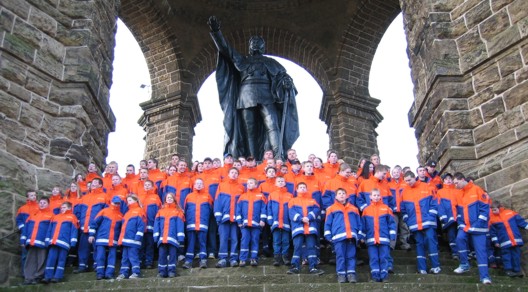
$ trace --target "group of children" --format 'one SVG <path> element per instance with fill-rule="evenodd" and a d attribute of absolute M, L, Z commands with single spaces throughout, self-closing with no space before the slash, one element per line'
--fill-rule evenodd
<path fill-rule="evenodd" d="M 104 177 L 97 175 L 95 165 L 91 164 L 86 178 L 78 176 L 62 198 L 58 186 L 50 198 L 44 197 L 36 201 L 36 191 L 27 191 L 28 202 L 17 212 L 17 223 L 21 233 L 23 269 L 26 284 L 57 282 L 64 278 L 64 269 L 70 248 L 78 247 L 78 273 L 87 271 L 92 260 L 97 280 L 114 278 L 118 250 L 121 246 L 121 267 L 116 279 L 139 278 L 142 268 L 152 268 L 156 249 L 158 253 L 158 277 L 175 277 L 177 261 L 183 260 L 182 268 L 191 269 L 194 258 L 199 257 L 199 268 L 207 268 L 207 259 L 219 257 L 215 267 L 258 266 L 259 247 L 266 249 L 271 238 L 275 266 L 289 265 L 288 274 L 299 274 L 302 260 L 307 261 L 310 273 L 319 275 L 319 246 L 321 238 L 329 242 L 336 257 L 337 282 L 356 282 L 356 247 L 361 244 L 367 245 L 372 281 L 385 282 L 394 268 L 390 250 L 395 248 L 397 237 L 401 249 L 409 249 L 408 232 L 416 243 L 418 273 L 427 274 L 426 253 L 431 261 L 430 273 L 436 274 L 441 271 L 438 255 L 437 219 L 447 233 L 453 254 L 462 261 L 455 273 L 463 273 L 469 270 L 468 255 L 470 245 L 476 251 L 481 280 L 485 284 L 491 283 L 487 270 L 486 234 L 490 234 L 494 246 L 501 248 L 502 262 L 508 276 L 520 276 L 519 248 L 522 244 L 519 228 L 528 228 L 528 224 L 516 213 L 494 203 L 490 214 L 490 200 L 484 192 L 461 174 L 445 175 L 441 181 L 433 162 L 417 170 L 417 175 L 396 166 L 390 176 L 388 167 L 379 163 L 379 156 L 373 155 L 370 161 L 362 161 L 356 173 L 348 164 L 338 160 L 335 151 L 329 151 L 326 164 L 314 155 L 301 165 L 294 150 L 290 148 L 286 162 L 273 159 L 273 152 L 266 152 L 262 165 L 256 166 L 253 158 L 240 161 L 227 154 L 222 168 L 208 157 L 188 171 L 186 162 L 173 157 L 166 172 L 157 168 L 157 161 L 153 158 L 141 164 L 139 174 L 135 174 L 133 165 L 127 165 L 127 176 L 122 179 L 117 173 L 117 165 L 114 161 L 107 166 Z M 290 242 L 294 247 L 290 258 Z M 216 236 L 220 242 L 216 251 Z"/>

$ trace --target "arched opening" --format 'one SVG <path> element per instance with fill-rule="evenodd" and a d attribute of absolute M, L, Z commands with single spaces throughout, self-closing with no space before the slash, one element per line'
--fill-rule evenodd
<path fill-rule="evenodd" d="M 110 90 L 110 105 L 116 117 L 116 128 L 115 132 L 109 134 L 107 163 L 111 161 L 116 161 L 120 166 L 120 172 L 122 174 L 127 164 L 133 164 L 137 167 L 142 158 L 145 149 L 144 132 L 137 122 L 143 112 L 138 104 L 151 98 L 150 82 L 150 78 L 146 62 L 138 43 L 126 25 L 120 20 L 118 20 L 117 26 L 115 51 L 113 65 L 114 69 L 113 73 L 112 86 Z"/>
<path fill-rule="evenodd" d="M 413 91 L 413 85 L 411 80 L 408 56 L 406 52 L 407 46 L 401 12 L 393 21 L 385 33 L 376 50 L 370 71 L 369 82 L 369 91 L 371 96 L 381 100 L 378 110 L 384 118 L 375 131 L 379 134 L 377 141 L 380 154 L 383 163 L 392 166 L 398 164 L 402 166 L 409 166 L 414 170 L 418 165 L 417 157 L 418 151 L 417 141 L 413 129 L 409 125 L 407 114 L 414 100 Z"/>
<path fill-rule="evenodd" d="M 297 151 L 298 156 L 301 160 L 306 159 L 311 152 L 323 158 L 329 146 L 329 138 L 326 132 L 326 126 L 323 122 L 319 120 L 319 114 L 322 98 L 322 91 L 316 81 L 308 72 L 298 65 L 288 60 L 274 56 L 270 56 L 280 62 L 286 69 L 288 73 L 293 79 L 298 92 L 296 98 L 298 110 L 300 130 L 300 136 L 293 146 Z M 195 128 L 195 136 L 193 140 L 193 160 L 202 160 L 206 157 L 217 157 L 221 158 L 223 155 L 224 141 L 223 114 L 220 108 L 218 93 L 216 86 L 215 73 L 212 73 L 203 84 L 198 93 L 198 99 L 202 116 L 202 120 Z"/>

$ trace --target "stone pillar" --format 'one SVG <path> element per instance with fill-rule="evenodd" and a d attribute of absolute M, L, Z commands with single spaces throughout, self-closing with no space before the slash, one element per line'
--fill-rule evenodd
<path fill-rule="evenodd" d="M 359 96 L 352 93 L 341 91 L 332 97 L 328 96 L 324 97 L 321 114 L 321 118 L 328 126 L 328 132 L 330 139 L 330 148 L 336 150 L 344 160 L 356 165 L 362 157 L 370 157 L 370 155 L 378 151 L 376 128 L 383 118 L 376 109 L 380 101 L 369 96 Z"/>
<path fill-rule="evenodd" d="M 146 145 L 144 157 L 148 158 L 152 157 L 158 159 L 160 168 L 167 166 L 172 154 L 177 153 L 190 164 L 192 153 L 192 140 L 194 136 L 194 128 L 201 119 L 197 97 L 186 98 L 184 93 L 180 92 L 172 95 L 166 98 L 155 98 L 140 104 L 144 112 L 139 122 L 146 132 Z"/>
<path fill-rule="evenodd" d="M 116 14 L 120 1 L 37 1 L 3 0 L 0 5 L 0 105 L 0 216 L 5 219 L 0 221 L 0 237 L 9 234 L 16 230 L 14 218 L 18 208 L 25 202 L 25 190 L 37 189 L 40 194 L 49 193 L 54 185 L 67 186 L 76 172 L 84 173 L 89 161 L 95 161 L 100 167 L 105 160 L 108 133 L 114 129 L 115 119 L 108 103 L 111 80 Z M 0 285 L 8 284 L 10 278 L 19 273 L 18 242 L 16 233 L 2 242 L 2 256 L 9 264 L 6 270 L 0 271 Z"/>
<path fill-rule="evenodd" d="M 450 1 L 429 0 L 425 1 L 401 1 L 407 35 L 415 93 L 415 102 L 409 113 L 410 123 L 415 127 L 420 151 L 420 163 L 430 159 L 438 159 L 441 170 L 460 171 L 476 179 L 476 183 L 488 191 L 493 199 L 500 200 L 508 207 L 514 209 L 524 217 L 528 217 L 528 205 L 525 200 L 528 195 L 528 63 L 528 2 L 523 0 L 495 1 Z M 525 266 L 528 258 L 528 254 L 525 248 L 523 255 Z"/>

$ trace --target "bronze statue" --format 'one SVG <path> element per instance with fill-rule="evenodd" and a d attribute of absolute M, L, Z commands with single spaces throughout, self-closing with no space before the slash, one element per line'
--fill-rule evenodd
<path fill-rule="evenodd" d="M 210 34 L 218 50 L 218 57 L 216 77 L 221 107 L 224 113 L 225 143 L 224 154 L 231 153 L 234 157 L 243 156 L 253 156 L 258 159 L 262 158 L 265 150 L 272 149 L 276 157 L 283 157 L 286 151 L 291 148 L 299 135 L 298 117 L 295 100 L 296 90 L 292 80 L 282 65 L 273 59 L 263 55 L 265 43 L 261 36 L 252 36 L 249 42 L 249 55 L 243 56 L 234 49 L 228 45 L 220 30 L 220 22 L 215 16 L 211 16 L 207 22 L 211 30 Z"/>

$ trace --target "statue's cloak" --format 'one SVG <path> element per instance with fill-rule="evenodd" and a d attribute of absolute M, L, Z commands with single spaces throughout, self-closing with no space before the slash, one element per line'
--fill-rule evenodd
<path fill-rule="evenodd" d="M 224 154 L 231 153 L 234 157 L 251 155 L 246 140 L 246 136 L 240 111 L 241 110 L 237 110 L 237 101 L 241 84 L 240 73 L 231 60 L 219 53 L 217 61 L 216 78 L 221 108 L 224 113 L 224 119 L 223 124 L 225 129 L 224 146 Z M 291 148 L 299 136 L 299 126 L 297 110 L 295 99 L 297 92 L 292 82 L 290 88 L 286 88 L 282 85 L 290 77 L 286 74 L 284 69 L 278 62 L 273 59 L 269 58 L 270 62 L 266 62 L 267 69 L 271 82 L 271 89 L 277 111 L 279 123 L 278 127 L 282 135 L 282 153 L 275 153 L 276 157 L 284 157 L 287 150 Z M 263 157 L 264 151 L 272 148 L 265 133 L 265 127 L 262 121 L 258 126 L 256 143 L 258 153 L 253 154 L 257 160 Z M 280 130 L 284 124 L 284 131 Z"/>

